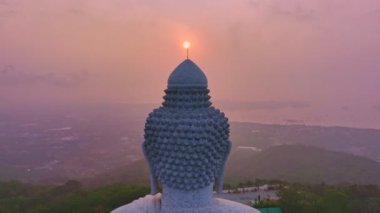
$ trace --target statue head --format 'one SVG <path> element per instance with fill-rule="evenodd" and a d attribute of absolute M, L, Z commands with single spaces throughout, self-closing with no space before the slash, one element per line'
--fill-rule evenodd
<path fill-rule="evenodd" d="M 153 110 L 149 115 L 146 121 L 145 127 L 144 142 L 142 146 L 145 157 L 149 165 L 151 184 L 151 189 L 153 194 L 157 192 L 157 184 L 160 183 L 171 188 L 186 191 L 201 189 L 216 182 L 217 191 L 221 191 L 223 184 L 224 167 L 230 150 L 231 144 L 229 140 L 229 127 L 228 120 L 221 111 L 212 107 L 210 100 L 209 91 L 207 87 L 207 79 L 205 75 L 198 66 L 188 59 L 183 62 L 173 71 L 168 80 L 168 87 L 165 91 L 164 101 L 161 107 Z"/>

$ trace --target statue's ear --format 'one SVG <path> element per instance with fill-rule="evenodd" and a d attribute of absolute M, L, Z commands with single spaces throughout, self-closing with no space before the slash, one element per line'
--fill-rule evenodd
<path fill-rule="evenodd" d="M 217 175 L 216 180 L 216 192 L 220 194 L 220 192 L 221 194 L 223 190 L 224 176 L 224 164 L 223 167 L 219 174 Z"/>
<path fill-rule="evenodd" d="M 158 193 L 158 181 L 154 174 L 151 162 L 150 162 L 146 152 L 146 150 L 143 142 L 142 147 L 142 148 L 145 160 L 147 161 L 148 165 L 149 174 L 150 180 L 151 194 L 153 195 L 157 193 Z"/>
<path fill-rule="evenodd" d="M 227 161 L 227 159 L 231 149 L 231 143 L 229 143 L 228 149 L 225 157 L 224 160 L 221 165 L 219 169 L 219 171 L 216 178 L 216 192 L 218 193 L 222 193 L 223 189 L 224 179 L 225 165 Z"/>

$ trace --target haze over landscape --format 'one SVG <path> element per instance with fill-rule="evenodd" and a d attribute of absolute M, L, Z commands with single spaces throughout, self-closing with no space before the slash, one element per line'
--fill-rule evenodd
<path fill-rule="evenodd" d="M 151 0 L 32 0 L 0 0 L 0 212 L 107 212 L 148 193 L 148 168 L 142 154 L 141 145 L 144 140 L 144 124 L 148 114 L 161 105 L 169 74 L 186 58 L 186 50 L 180 45 L 185 41 L 190 41 L 189 58 L 206 73 L 212 104 L 227 114 L 230 124 L 231 151 L 226 167 L 225 186 L 230 192 L 223 192 L 229 199 L 238 199 L 239 192 L 263 184 L 276 187 L 266 195 L 276 196 L 268 204 L 283 208 L 285 213 L 299 213 L 286 208 L 291 206 L 303 213 L 322 208 L 312 206 L 308 211 L 296 205 L 328 203 L 329 212 L 377 212 L 380 206 L 380 102 L 378 92 L 380 88 L 380 0 L 236 0 L 155 1 Z M 262 189 L 255 188 L 245 199 L 258 201 L 256 192 Z M 292 197 L 285 193 L 294 189 L 295 195 L 305 193 L 310 196 Z M 348 209 L 331 210 L 333 205 Z M 342 204 L 343 197 L 347 203 Z"/>
<path fill-rule="evenodd" d="M 192 42 L 190 57 L 207 73 L 214 102 L 219 100 L 221 107 L 225 106 L 232 120 L 277 123 L 293 122 L 322 125 L 334 125 L 373 128 L 380 128 L 380 102 L 375 93 L 380 90 L 378 82 L 380 63 L 378 59 L 380 52 L 378 38 L 380 34 L 378 23 L 380 16 L 380 3 L 375 0 L 312 0 L 306 1 L 284 0 L 205 1 L 178 2 L 174 1 L 98 1 L 82 0 L 56 1 L 38 0 L 34 1 L 2 0 L 0 4 L 0 94 L 1 106 L 55 105 L 121 102 L 159 104 L 168 74 L 186 56 L 179 43 L 186 39 Z"/>

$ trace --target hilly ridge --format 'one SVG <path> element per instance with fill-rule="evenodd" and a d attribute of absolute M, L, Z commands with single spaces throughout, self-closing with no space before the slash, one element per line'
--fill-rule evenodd
<path fill-rule="evenodd" d="M 232 181 L 256 178 L 286 180 L 292 182 L 297 182 L 316 183 L 325 182 L 331 184 L 343 183 L 366 184 L 380 184 L 380 164 L 373 160 L 367 158 L 339 152 L 329 151 L 320 148 L 298 145 L 283 145 L 279 146 L 274 146 L 257 154 L 243 153 L 248 151 L 244 150 L 234 151 L 231 155 L 227 165 L 226 181 Z"/>
<path fill-rule="evenodd" d="M 367 157 L 376 161 L 380 162 L 380 130 L 376 129 L 363 129 L 331 126 L 331 127 L 300 125 L 290 125 L 268 124 L 234 122 L 231 123 L 231 137 L 234 146 L 252 146 L 263 150 L 276 145 L 300 145 L 317 147 L 332 151 L 343 152 L 355 155 Z"/>
<path fill-rule="evenodd" d="M 292 182 L 315 183 L 325 182 L 329 184 L 343 183 L 364 184 L 380 184 L 380 164 L 373 160 L 345 153 L 324 150 L 324 149 L 299 145 L 281 145 L 269 148 L 259 153 L 246 150 L 238 150 L 236 149 L 232 151 L 227 163 L 226 170 L 225 181 L 229 183 L 235 183 L 258 178 L 263 179 L 278 179 Z M 85 181 L 91 184 L 100 184 L 118 182 L 149 184 L 147 164 L 144 160 L 139 160 L 129 165 Z"/>

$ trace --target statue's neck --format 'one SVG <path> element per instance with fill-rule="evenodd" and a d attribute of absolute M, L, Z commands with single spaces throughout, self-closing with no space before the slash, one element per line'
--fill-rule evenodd
<path fill-rule="evenodd" d="M 182 191 L 168 187 L 164 185 L 163 187 L 162 200 L 162 208 L 166 209 L 167 208 L 202 208 L 210 206 L 214 205 L 213 204 L 213 184 L 201 189 L 193 191 Z"/>

